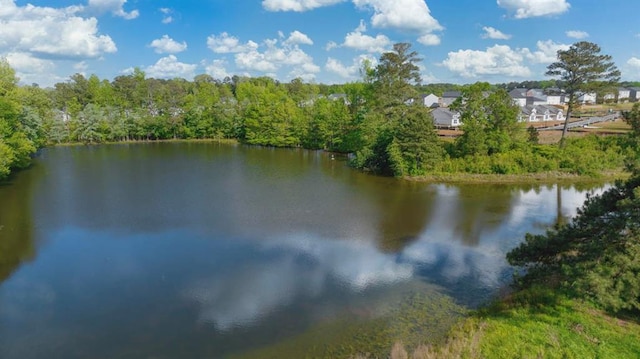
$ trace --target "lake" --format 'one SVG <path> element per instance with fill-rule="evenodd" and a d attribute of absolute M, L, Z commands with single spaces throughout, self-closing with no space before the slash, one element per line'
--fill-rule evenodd
<path fill-rule="evenodd" d="M 454 185 L 417 183 L 368 175 L 348 168 L 345 158 L 322 152 L 197 142 L 65 147 L 44 149 L 31 169 L 18 173 L 9 184 L 0 185 L 0 358 L 123 358 L 348 357 L 357 351 L 382 356 L 396 339 L 410 343 L 441 340 L 447 329 L 466 311 L 505 291 L 514 271 L 504 260 L 505 253 L 522 241 L 526 232 L 540 233 L 553 224 L 574 215 L 585 198 L 588 190 L 550 185 Z"/>

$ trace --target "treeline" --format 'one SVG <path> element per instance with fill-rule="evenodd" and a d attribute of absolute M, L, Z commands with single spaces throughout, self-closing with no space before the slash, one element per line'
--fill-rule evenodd
<path fill-rule="evenodd" d="M 394 44 L 393 51 L 383 54 L 377 66 L 363 65 L 361 82 L 333 85 L 306 83 L 297 78 L 286 84 L 267 77 L 252 78 L 235 76 L 221 81 L 204 74 L 196 76 L 193 81 L 178 79 L 167 80 L 148 78 L 141 70 L 109 80 L 75 74 L 68 81 L 55 84 L 54 88 L 42 89 L 35 85 L 18 87 L 14 72 L 5 60 L 0 63 L 2 74 L 0 145 L 0 177 L 6 177 L 10 169 L 27 167 L 33 151 L 47 143 L 96 143 L 126 141 L 181 139 L 234 139 L 247 144 L 318 149 L 352 154 L 352 162 L 355 167 L 384 175 L 407 176 L 446 173 L 498 173 L 517 174 L 546 171 L 562 171 L 585 174 L 622 166 L 624 152 L 630 149 L 624 141 L 614 138 L 594 138 L 568 141 L 563 148 L 537 145 L 536 131 L 528 131 L 517 121 L 518 113 L 505 88 L 484 83 L 462 86 L 446 84 L 421 85 L 418 64 L 421 60 L 408 44 Z M 436 134 L 430 110 L 420 104 L 420 93 L 460 90 L 463 96 L 451 107 L 462 113 L 463 133 L 454 143 L 442 141 Z"/>
<path fill-rule="evenodd" d="M 43 117 L 32 108 L 24 105 L 23 99 L 35 99 L 31 88 L 18 87 L 14 71 L 5 60 L 0 59 L 0 180 L 5 178 L 15 169 L 22 169 L 28 167 L 31 162 L 31 157 L 46 141 L 46 135 L 41 121 Z"/>

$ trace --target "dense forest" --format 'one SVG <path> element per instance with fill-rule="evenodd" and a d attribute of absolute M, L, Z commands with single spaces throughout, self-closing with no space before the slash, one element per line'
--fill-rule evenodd
<path fill-rule="evenodd" d="M 220 81 L 202 73 L 190 81 L 178 78 L 167 80 L 149 78 L 140 70 L 108 80 L 76 73 L 67 81 L 45 89 L 35 85 L 19 87 L 14 71 L 4 59 L 0 64 L 0 178 L 6 178 L 11 170 L 27 167 L 34 152 L 45 144 L 164 140 L 171 139 L 234 139 L 246 144 L 281 147 L 303 147 L 351 154 L 354 167 L 384 175 L 407 176 L 448 173 L 513 174 L 555 171 L 586 174 L 622 167 L 623 157 L 634 149 L 625 138 L 595 137 L 568 141 L 562 148 L 538 145 L 535 131 L 527 131 L 522 123 L 517 122 L 518 109 L 508 96 L 507 89 L 517 84 L 492 85 L 483 83 L 462 86 L 446 84 L 421 85 L 418 64 L 421 60 L 408 44 L 395 44 L 392 51 L 382 55 L 377 66 L 363 64 L 361 81 L 338 85 L 307 84 L 298 78 L 284 84 L 268 77 L 251 78 L 234 76 Z M 439 139 L 434 129 L 430 110 L 416 101 L 423 93 L 440 93 L 451 90 L 461 91 L 462 96 L 452 107 L 462 113 L 463 134 L 453 142 Z M 557 80 L 525 84 L 544 86 L 558 85 Z"/>

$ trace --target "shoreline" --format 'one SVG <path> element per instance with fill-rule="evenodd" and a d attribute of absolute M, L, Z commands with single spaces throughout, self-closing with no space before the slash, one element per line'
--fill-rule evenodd
<path fill-rule="evenodd" d="M 556 184 L 593 183 L 612 182 L 616 180 L 623 180 L 629 177 L 629 173 L 623 168 L 616 170 L 612 170 L 600 173 L 596 176 L 588 175 L 581 175 L 558 171 L 521 174 L 485 174 L 463 173 L 441 173 L 417 176 L 394 177 L 400 180 L 409 182 L 430 183 L 457 184 Z M 70 142 L 51 144 L 47 147 L 66 147 L 85 146 L 131 144 L 170 143 L 211 143 L 235 145 L 242 145 L 243 143 L 235 139 L 163 139 L 161 140 L 141 140 L 115 141 L 96 143 L 88 143 Z M 311 151 L 321 151 L 330 154 L 334 153 L 326 150 L 308 150 Z M 364 173 L 370 173 L 366 171 L 361 171 Z M 358 171 L 358 169 L 354 168 L 352 169 Z"/>

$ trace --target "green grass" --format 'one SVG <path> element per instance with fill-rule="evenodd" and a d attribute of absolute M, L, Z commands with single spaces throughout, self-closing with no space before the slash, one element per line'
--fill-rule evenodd
<path fill-rule="evenodd" d="M 608 358 L 616 359 L 640 358 L 640 325 L 638 318 L 626 320 L 610 316 L 587 303 L 570 299 L 547 290 L 527 290 L 497 302 L 467 318 L 452 331 L 445 345 L 433 347 L 418 347 L 410 358 L 422 359 L 439 358 Z"/>

